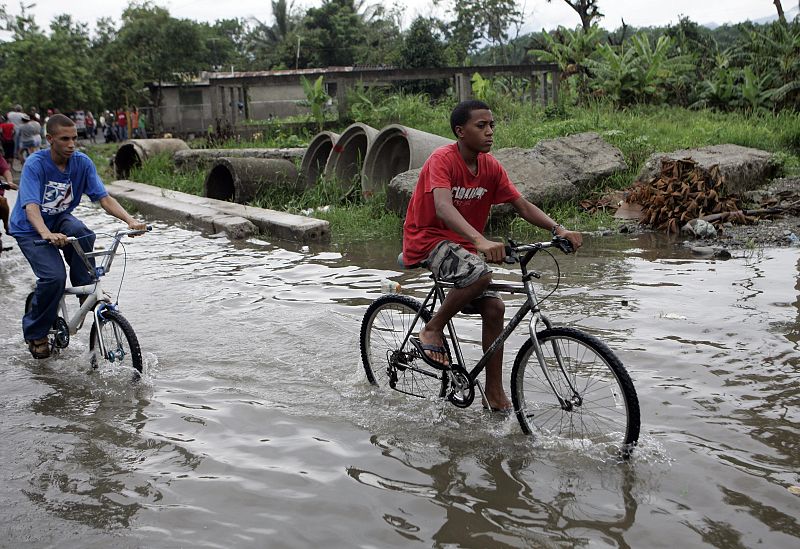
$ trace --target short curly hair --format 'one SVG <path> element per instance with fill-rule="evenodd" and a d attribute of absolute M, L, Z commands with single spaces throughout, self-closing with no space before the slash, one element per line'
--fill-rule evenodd
<path fill-rule="evenodd" d="M 457 126 L 462 126 L 468 122 L 471 116 L 471 112 L 475 110 L 490 110 L 489 105 L 482 101 L 478 100 L 468 100 L 460 102 L 451 112 L 450 121 L 451 129 L 456 137 L 457 135 L 455 130 Z"/>

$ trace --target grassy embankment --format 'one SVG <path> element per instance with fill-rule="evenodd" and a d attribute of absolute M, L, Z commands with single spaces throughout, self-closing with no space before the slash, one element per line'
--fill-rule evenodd
<path fill-rule="evenodd" d="M 623 189 L 631 185 L 645 160 L 652 153 L 724 143 L 753 147 L 777 153 L 787 174 L 800 176 L 800 117 L 797 113 L 765 114 L 722 113 L 671 108 L 638 107 L 620 110 L 604 105 L 581 108 L 568 108 L 565 112 L 555 113 L 508 101 L 494 107 L 496 122 L 495 149 L 510 147 L 532 148 L 541 140 L 588 131 L 596 131 L 622 151 L 629 166 L 628 170 L 608 178 L 590 192 L 589 198 L 610 189 Z M 331 206 L 326 212 L 317 211 L 313 215 L 331 222 L 335 241 L 356 241 L 401 235 L 402 219 L 385 210 L 382 196 L 363 201 L 357 192 L 344 197 L 339 185 L 321 181 L 319 185 L 301 194 L 295 194 L 285 189 L 268 189 L 252 205 L 293 212 L 324 206 Z M 358 120 L 377 128 L 394 122 L 444 136 L 451 136 L 449 125 L 450 103 L 432 106 L 417 96 L 393 96 Z M 205 174 L 201 172 L 180 173 L 175 170 L 167 154 L 150 160 L 131 174 L 131 179 L 192 194 L 201 194 Z M 615 221 L 608 215 L 587 215 L 575 204 L 543 204 L 543 208 L 553 217 L 568 226 L 588 230 L 615 226 Z M 511 234 L 521 239 L 536 233 L 523 220 L 493 219 L 489 231 L 498 236 Z M 269 147 L 298 146 L 298 136 L 277 134 L 262 141 L 232 144 L 231 147 Z M 116 147 L 93 151 L 105 157 L 97 164 L 107 166 L 107 158 Z M 104 173 L 105 180 L 111 180 L 111 173 Z"/>

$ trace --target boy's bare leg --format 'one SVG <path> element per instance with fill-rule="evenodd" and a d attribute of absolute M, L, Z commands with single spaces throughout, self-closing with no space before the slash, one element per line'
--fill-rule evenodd
<path fill-rule="evenodd" d="M 486 384 L 485 391 L 489 406 L 493 410 L 507 411 L 512 409 L 513 405 L 504 391 L 502 377 L 503 353 L 503 346 L 499 346 L 491 356 L 486 367 Z M 504 325 L 505 306 L 503 300 L 492 297 L 486 297 L 476 302 L 476 306 L 482 317 L 482 344 L 484 352 L 488 349 L 501 333 Z"/>
<path fill-rule="evenodd" d="M 450 319 L 468 304 L 484 292 L 491 281 L 491 274 L 486 274 L 471 285 L 464 288 L 451 288 L 446 295 L 445 299 L 437 310 L 433 317 L 419 333 L 420 342 L 424 344 L 442 345 L 444 329 Z M 448 360 L 445 354 L 429 351 L 425 353 L 433 360 L 446 364 Z"/>
<path fill-rule="evenodd" d="M 4 196 L 0 198 L 0 218 L 2 222 L 4 228 L 4 232 L 8 232 L 10 209 L 7 200 Z"/>

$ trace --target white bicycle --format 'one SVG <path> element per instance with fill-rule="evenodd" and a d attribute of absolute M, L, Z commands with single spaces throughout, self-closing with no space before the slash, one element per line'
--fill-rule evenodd
<path fill-rule="evenodd" d="M 101 364 L 130 366 L 135 370 L 134 380 L 139 378 L 143 368 L 142 353 L 136 334 L 130 324 L 120 311 L 117 302 L 112 300 L 110 295 L 103 290 L 100 279 L 109 272 L 122 237 L 145 234 L 143 230 L 119 230 L 114 233 L 111 246 L 104 250 L 85 252 L 80 245 L 79 238 L 70 237 L 66 240 L 73 248 L 94 280 L 91 284 L 75 287 L 67 287 L 60 301 L 59 314 L 48 334 L 52 356 L 69 345 L 71 336 L 76 335 L 83 325 L 86 316 L 91 312 L 93 321 L 89 338 L 90 364 L 93 369 L 97 369 Z M 74 315 L 70 318 L 66 302 L 66 296 L 78 296 L 81 300 L 81 305 Z M 26 314 L 30 309 L 34 295 L 32 291 L 26 298 L 25 309 Z M 94 266 L 89 259 L 102 258 L 100 266 Z M 52 245 L 46 240 L 36 240 L 35 245 Z M 148 225 L 147 230 L 153 230 Z"/>

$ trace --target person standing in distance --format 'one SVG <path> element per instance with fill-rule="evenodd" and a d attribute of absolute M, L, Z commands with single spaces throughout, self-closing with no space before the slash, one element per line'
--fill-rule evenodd
<path fill-rule="evenodd" d="M 483 234 L 492 204 L 510 203 L 519 215 L 529 223 L 569 240 L 576 251 L 582 245 L 582 234 L 568 231 L 520 194 L 501 165 L 489 152 L 493 144 L 495 122 L 489 106 L 481 101 L 472 100 L 459 103 L 451 113 L 450 125 L 458 141 L 435 150 L 424 165 L 408 206 L 403 238 L 403 263 L 409 266 L 418 265 L 426 267 L 440 280 L 454 284 L 432 318 L 412 341 L 429 364 L 439 368 L 448 366 L 444 338 L 444 328 L 454 315 L 469 305 L 482 316 L 482 344 L 485 351 L 502 332 L 505 306 L 498 293 L 486 291 L 492 280 L 491 270 L 487 263 L 500 263 L 505 255 L 504 243 L 487 239 Z M 502 347 L 495 351 L 486 367 L 486 394 L 489 409 L 507 413 L 513 410 L 502 384 Z"/>
<path fill-rule="evenodd" d="M 66 270 L 58 248 L 62 248 L 63 256 L 69 266 L 70 281 L 74 287 L 92 283 L 92 277 L 67 241 L 68 237 L 79 237 L 81 247 L 86 251 L 92 251 L 95 234 L 71 213 L 78 205 L 84 193 L 99 204 L 109 214 L 125 222 L 131 230 L 146 230 L 146 224 L 135 220 L 113 197 L 109 196 L 89 156 L 76 150 L 78 137 L 75 123 L 64 114 L 54 114 L 47 122 L 45 136 L 51 148 L 36 152 L 27 159 L 20 178 L 18 196 L 11 215 L 9 234 L 15 238 L 21 251 L 31 265 L 37 281 L 30 311 L 22 317 L 23 336 L 34 359 L 47 358 L 50 354 L 47 335 L 58 314 L 58 305 L 64 291 L 66 282 Z M 50 242 L 54 246 L 35 246 L 34 241 L 41 238 Z"/>

